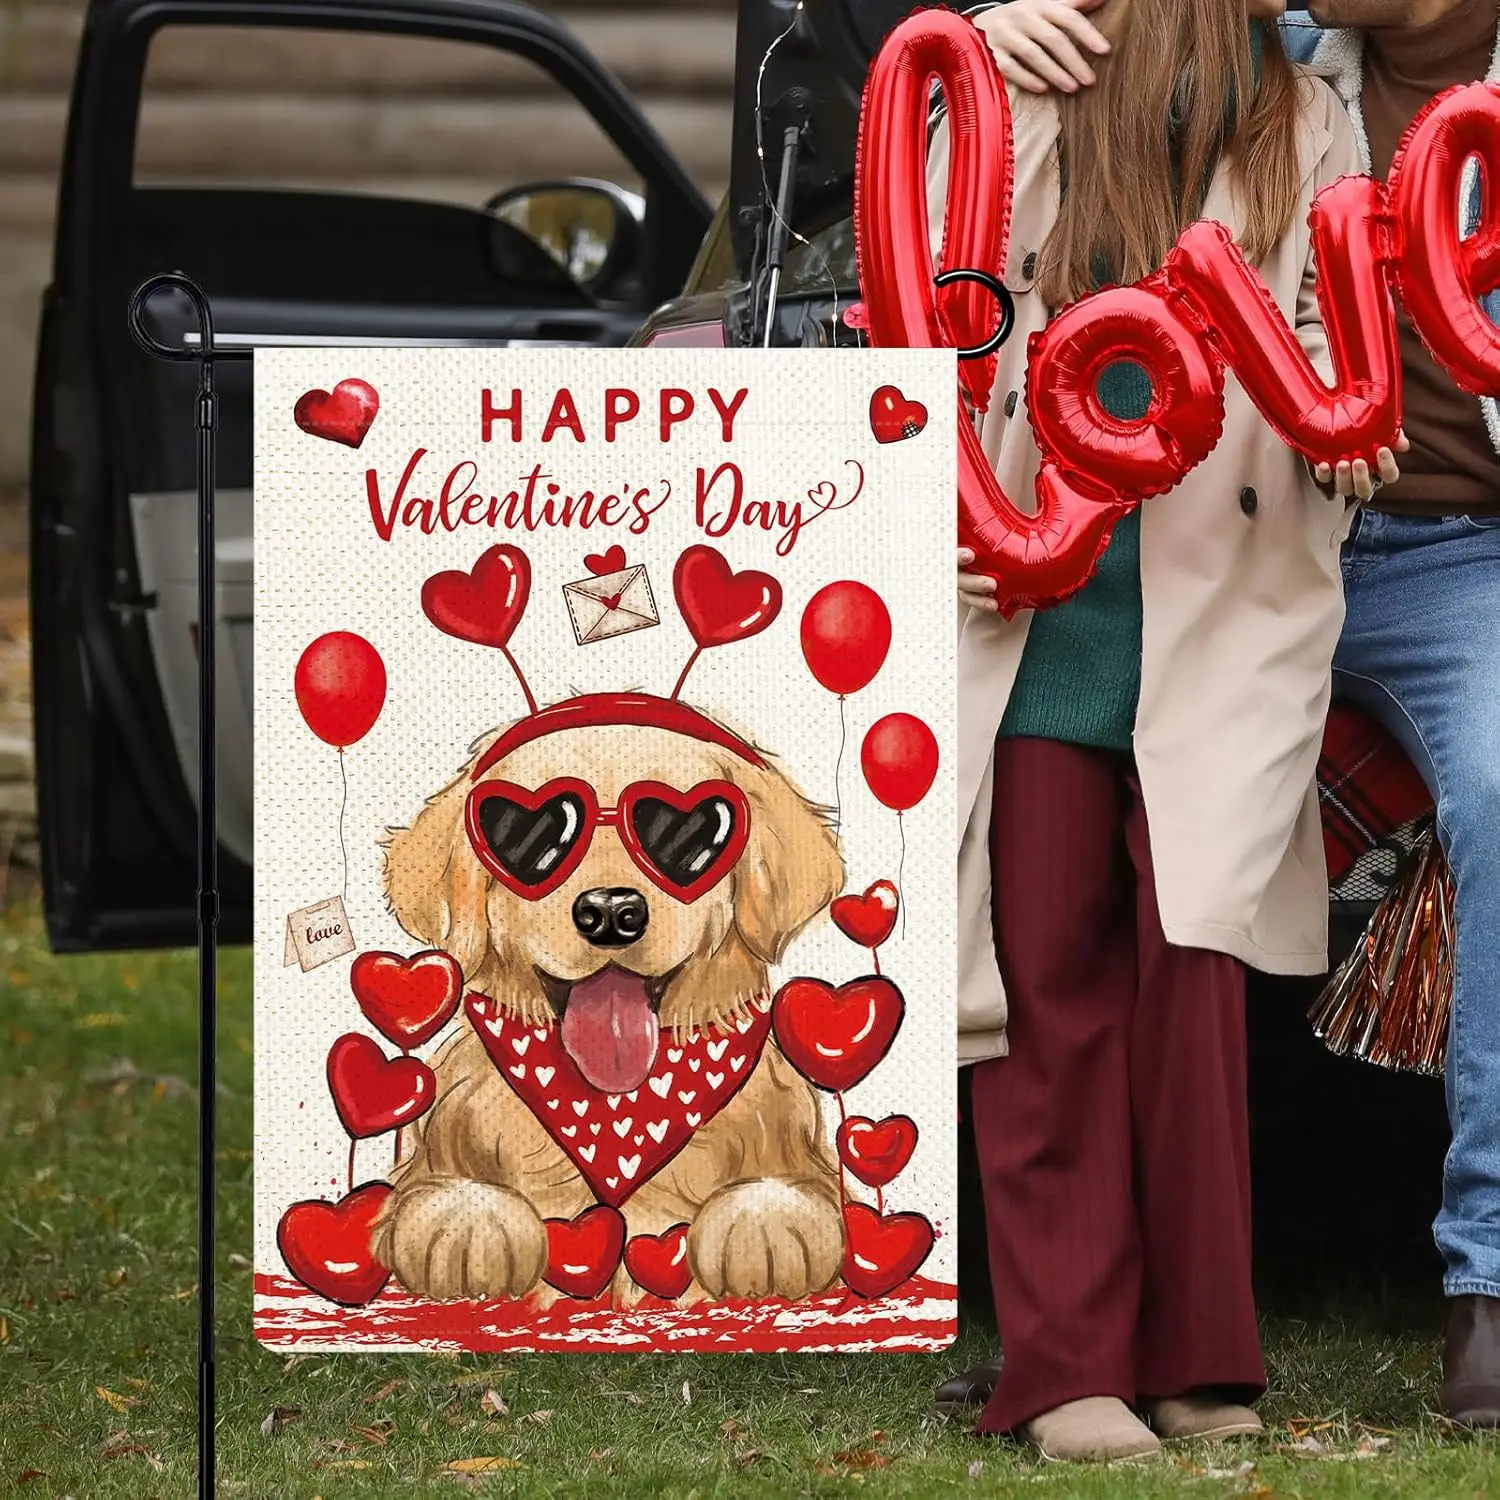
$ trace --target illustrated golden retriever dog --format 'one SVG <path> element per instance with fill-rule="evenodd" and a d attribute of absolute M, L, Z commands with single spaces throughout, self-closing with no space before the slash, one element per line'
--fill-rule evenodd
<path fill-rule="evenodd" d="M 672 700 L 622 694 L 568 700 L 481 740 L 466 770 L 429 800 L 409 828 L 389 831 L 385 843 L 385 890 L 394 916 L 413 939 L 450 953 L 462 967 L 467 987 L 516 1023 L 550 1027 L 589 1085 L 617 1098 L 641 1087 L 664 1048 L 707 1027 L 730 1025 L 768 1002 L 769 967 L 843 886 L 843 864 L 827 820 L 768 759 L 706 716 Z M 374 1251 L 411 1293 L 436 1299 L 513 1297 L 539 1291 L 548 1262 L 547 1219 L 571 1220 L 595 1202 L 588 1183 L 490 1058 L 471 1024 L 434 1057 L 438 1102 L 412 1133 L 374 1240 Z M 686 1221 L 690 1298 L 804 1297 L 835 1281 L 845 1253 L 837 1174 L 815 1091 L 787 1064 L 768 1035 L 747 1082 L 621 1205 L 629 1235 L 656 1235 Z M 622 1303 L 639 1296 L 622 1264 L 610 1291 Z"/>

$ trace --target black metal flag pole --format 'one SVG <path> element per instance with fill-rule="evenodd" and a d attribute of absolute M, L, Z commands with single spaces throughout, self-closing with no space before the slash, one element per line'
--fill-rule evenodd
<path fill-rule="evenodd" d="M 199 829 L 197 915 L 199 958 L 199 1158 L 198 1333 L 199 1355 L 198 1407 L 198 1492 L 201 1500 L 214 1497 L 215 1414 L 216 1043 L 216 981 L 219 908 L 216 785 L 216 689 L 215 512 L 217 397 L 214 381 L 215 348 L 210 307 L 199 285 L 177 272 L 155 275 L 137 288 L 129 304 L 129 323 L 136 342 L 154 358 L 198 364 L 199 382 L 195 406 L 197 500 Z M 175 291 L 191 301 L 198 321 L 199 347 L 166 344 L 150 331 L 144 318 L 149 299 L 163 291 Z"/>

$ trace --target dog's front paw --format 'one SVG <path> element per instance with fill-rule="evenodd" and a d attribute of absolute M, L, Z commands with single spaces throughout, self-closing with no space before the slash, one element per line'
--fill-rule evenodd
<path fill-rule="evenodd" d="M 436 1300 L 481 1299 L 504 1296 L 520 1297 L 537 1286 L 547 1266 L 548 1246 L 544 1224 L 528 1200 L 507 1187 L 459 1178 L 431 1179 L 397 1193 L 374 1238 L 374 1252 L 409 1292 Z"/>
<path fill-rule="evenodd" d="M 842 1218 L 835 1200 L 814 1189 L 774 1178 L 733 1183 L 712 1195 L 700 1209 L 688 1234 L 688 1256 L 695 1278 L 710 1298 L 804 1297 L 822 1290 L 834 1280 L 842 1265 L 844 1246 Z"/>

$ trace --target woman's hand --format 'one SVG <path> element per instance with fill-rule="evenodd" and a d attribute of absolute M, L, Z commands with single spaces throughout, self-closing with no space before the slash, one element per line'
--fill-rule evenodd
<path fill-rule="evenodd" d="M 1332 484 L 1335 494 L 1347 500 L 1368 501 L 1380 486 L 1394 483 L 1399 477 L 1400 470 L 1391 448 L 1382 447 L 1377 453 L 1378 479 L 1372 478 L 1367 461 L 1360 459 L 1353 462 L 1340 462 L 1334 472 L 1327 463 L 1316 465 L 1313 471 L 1316 482 L 1324 488 Z M 1406 453 L 1411 446 L 1403 431 L 1398 433 L 1394 453 Z"/>
<path fill-rule="evenodd" d="M 957 552 L 959 600 L 970 607 L 996 611 L 998 607 L 995 598 L 995 579 L 965 570 L 975 561 L 975 554 L 971 549 L 960 547 Z"/>
<path fill-rule="evenodd" d="M 986 38 L 1004 80 L 1030 92 L 1045 93 L 1051 88 L 1070 93 L 1097 81 L 1084 53 L 1105 56 L 1111 49 L 1107 40 L 1083 13 L 1096 9 L 1103 0 L 1010 0 L 978 15 L 973 23 Z"/>

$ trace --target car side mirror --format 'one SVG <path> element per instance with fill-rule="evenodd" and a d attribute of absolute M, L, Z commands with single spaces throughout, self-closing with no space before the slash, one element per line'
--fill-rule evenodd
<path fill-rule="evenodd" d="M 549 254 L 574 285 L 589 292 L 602 291 L 634 266 L 645 204 L 638 196 L 606 181 L 578 178 L 520 185 L 496 195 L 484 206 L 488 215 L 520 231 Z"/>

